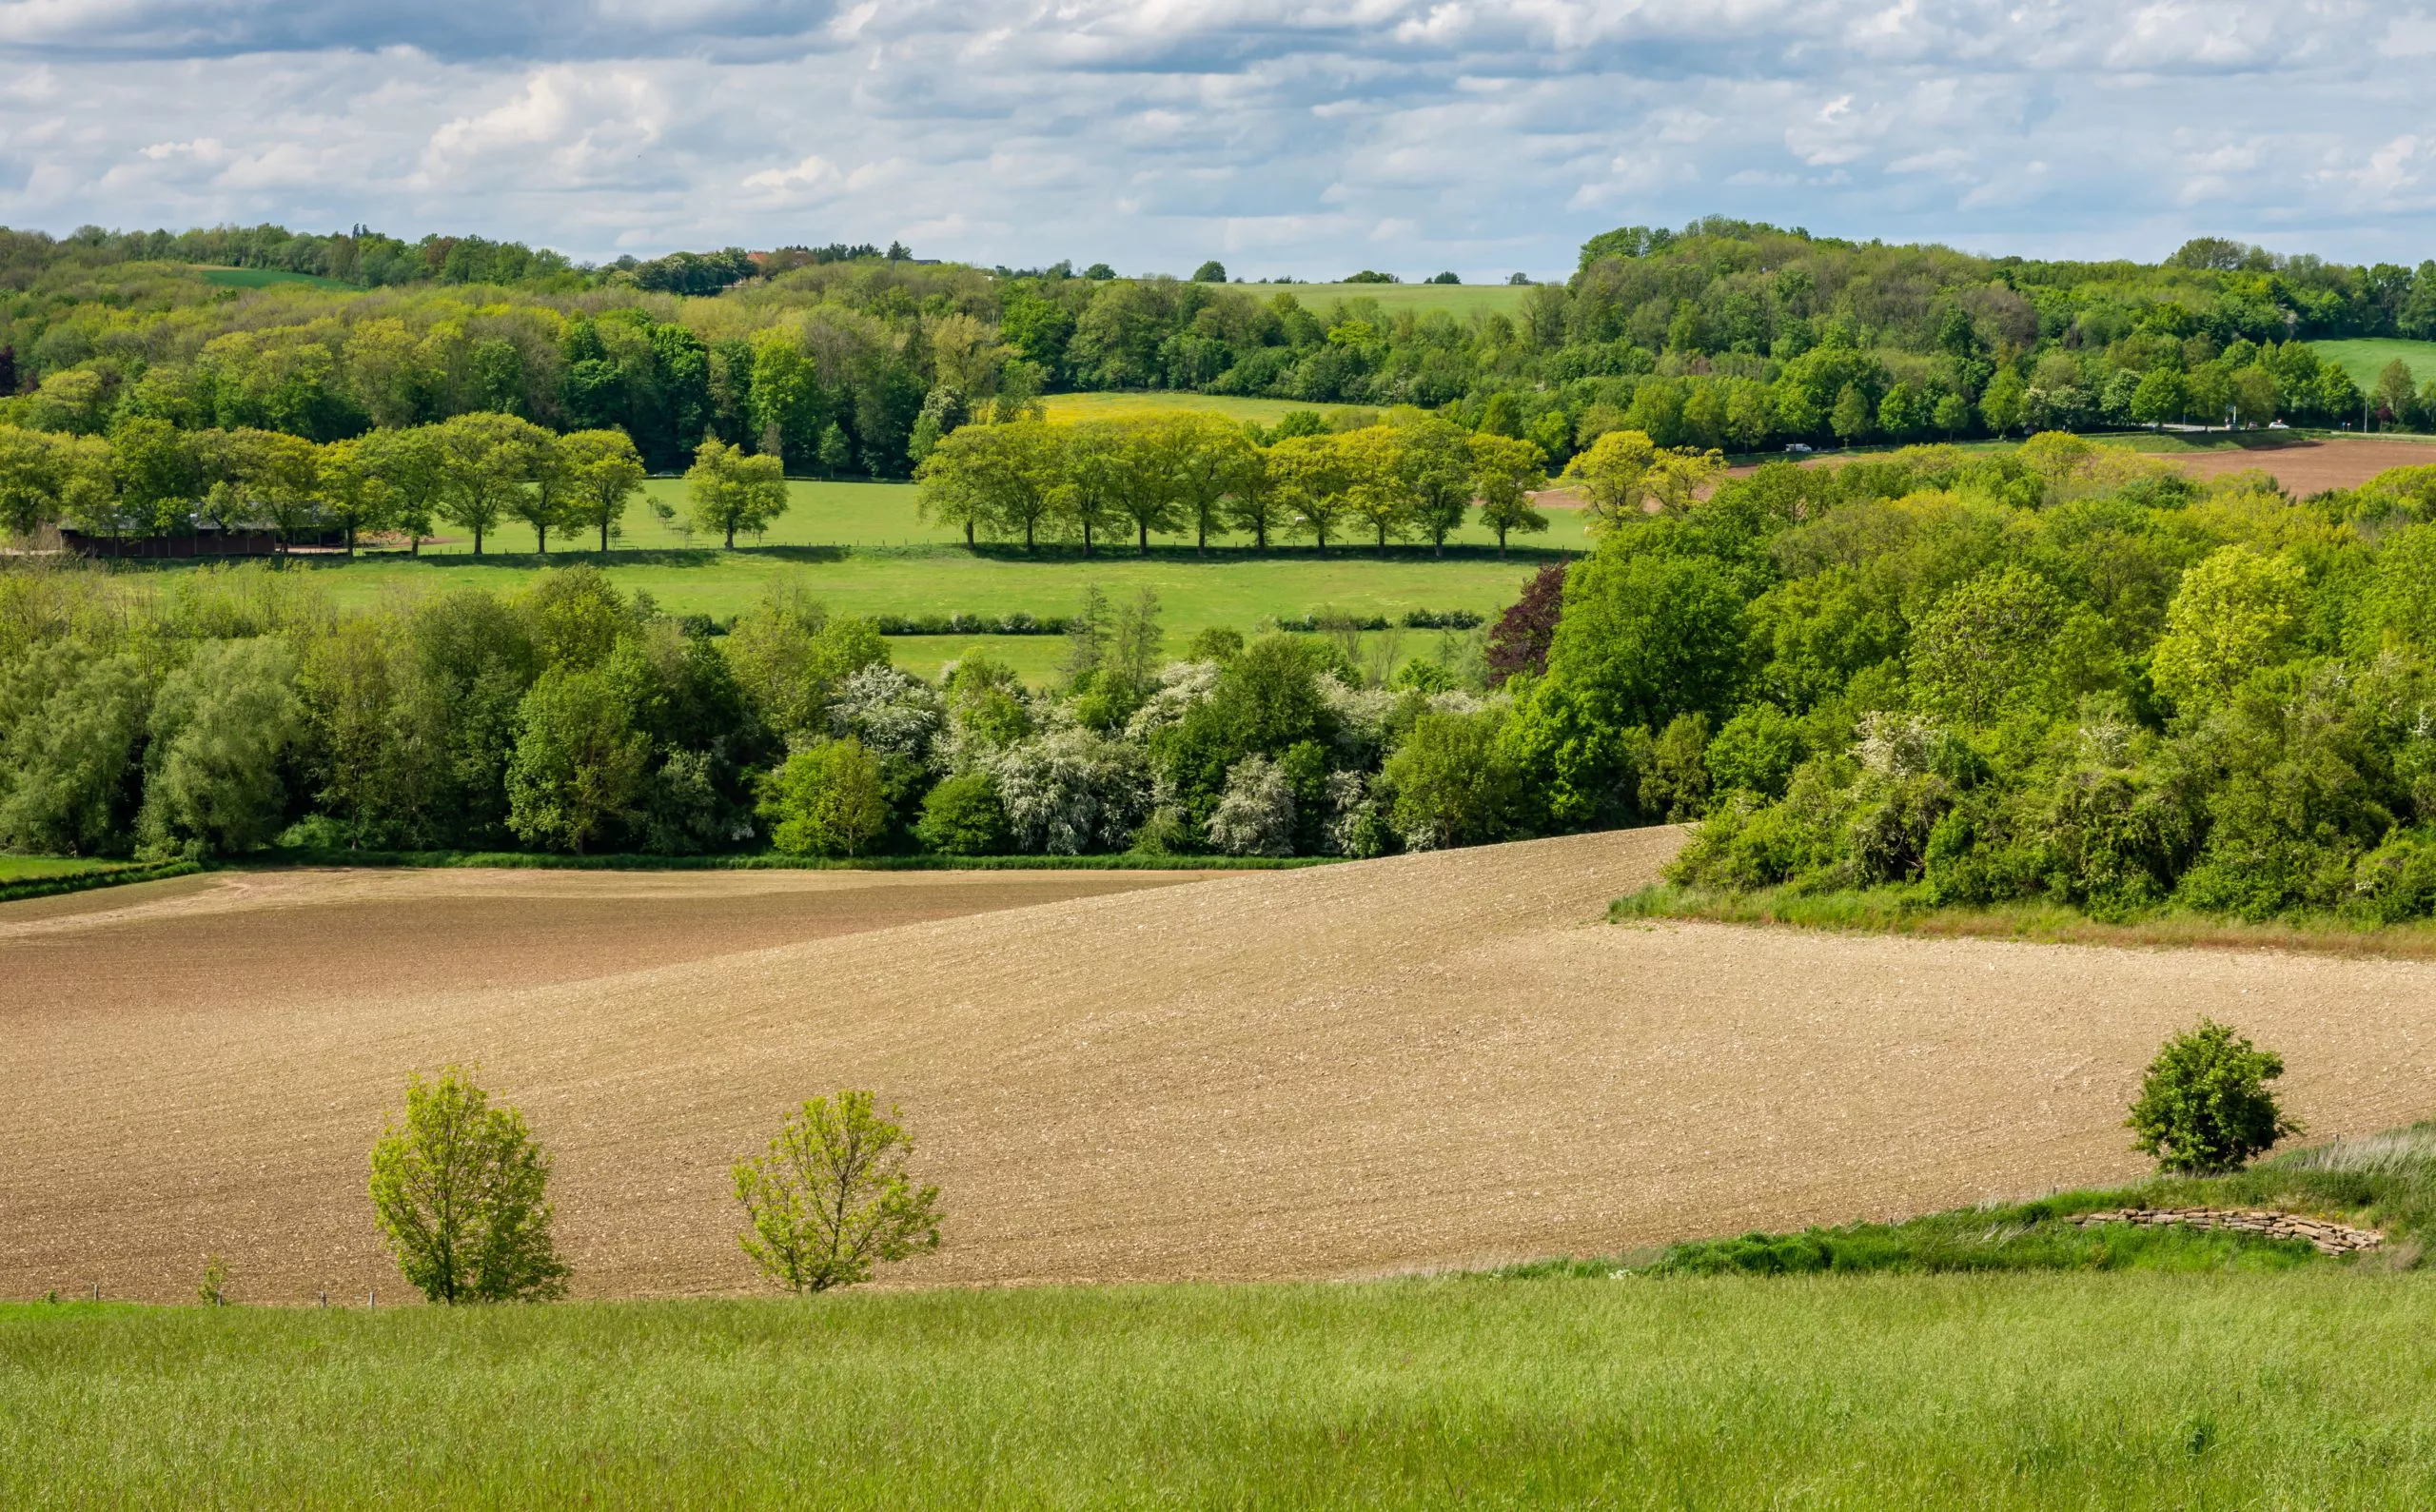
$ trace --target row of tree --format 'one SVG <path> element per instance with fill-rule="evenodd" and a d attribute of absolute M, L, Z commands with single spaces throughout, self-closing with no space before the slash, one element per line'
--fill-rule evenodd
<path fill-rule="evenodd" d="M 24 538 L 59 525 L 117 543 L 206 531 L 262 530 L 285 544 L 336 533 L 350 553 L 366 533 L 402 537 L 413 551 L 442 523 L 465 529 L 479 557 L 488 535 L 513 522 L 533 530 L 536 553 L 547 555 L 552 532 L 593 534 L 606 553 L 647 478 L 638 451 L 621 429 L 608 428 L 558 434 L 513 416 L 477 411 L 434 425 L 380 431 L 319 445 L 290 434 L 254 429 L 184 431 L 155 419 L 129 419 L 108 440 L 0 425 L 0 527 Z M 712 438 L 697 448 L 686 476 L 691 527 L 719 534 L 731 548 L 739 530 L 757 534 L 789 506 L 787 485 L 776 457 L 747 454 Z"/>
<path fill-rule="evenodd" d="M 1442 418 L 1403 410 L 1382 422 L 1331 430 L 1315 411 L 1298 411 L 1260 435 L 1215 414 L 1185 412 L 1053 424 L 1032 420 L 965 426 L 947 435 L 917 469 L 926 515 L 963 527 L 968 539 L 1021 540 L 1028 550 L 1043 536 L 1079 541 L 1086 556 L 1110 536 L 1130 535 L 1145 556 L 1154 536 L 1188 536 L 1204 551 L 1213 536 L 1238 531 L 1264 552 L 1275 538 L 1309 538 L 1319 548 L 1358 530 L 1384 551 L 1390 540 L 1425 539 L 1437 552 L 1475 510 L 1503 548 L 1510 533 L 1545 531 L 1549 525 L 1529 496 L 1545 482 L 1545 458 L 1532 442 L 1466 430 Z"/>

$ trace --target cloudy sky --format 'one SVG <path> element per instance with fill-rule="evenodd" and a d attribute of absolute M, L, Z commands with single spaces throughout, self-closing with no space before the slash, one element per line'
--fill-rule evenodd
<path fill-rule="evenodd" d="M 893 0 L 845 4 L 747 0 L 0 0 L 0 224 L 49 229 L 274 221 L 299 227 L 472 232 L 552 245 L 587 260 L 699 246 L 902 239 L 921 254 L 1029 266 L 1060 258 L 1178 273 L 1213 255 L 1240 276 L 1331 277 L 1368 265 L 1416 277 L 1448 266 L 1470 278 L 1568 272 L 1583 236 L 1620 223 L 1674 224 L 1715 211 L 1850 236 L 1940 240 L 1979 251 L 2159 257 L 2194 233 L 2226 234 L 2349 260 L 2436 257 L 2436 11 L 2337 0 L 2147 5 L 2092 0 L 1516 0 L 1500 5 L 1362 0 Z"/>

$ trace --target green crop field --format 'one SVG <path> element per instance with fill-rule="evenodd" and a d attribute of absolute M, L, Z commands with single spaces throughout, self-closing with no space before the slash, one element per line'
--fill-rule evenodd
<path fill-rule="evenodd" d="M 38 881 L 112 870 L 123 864 L 88 858 L 71 858 L 0 854 L 0 883 Z"/>
<path fill-rule="evenodd" d="M 198 269 L 204 281 L 211 285 L 244 289 L 258 289 L 277 285 L 301 284 L 324 290 L 356 292 L 356 286 L 343 282 L 316 276 L 271 269 L 203 266 Z"/>
<path fill-rule="evenodd" d="M 2436 1376 L 2425 1365 L 2436 1281 L 2321 1267 L 2296 1272 L 1495 1281 L 854 1293 L 813 1299 L 362 1310 L 39 1304 L 0 1306 L 0 1502 L 19 1507 L 328 1505 L 1307 1506 L 2426 1506 L 2436 1493 Z"/>
<path fill-rule="evenodd" d="M 2407 363 L 2419 384 L 2436 381 L 2436 342 L 2391 339 L 2353 339 L 2315 342 L 2308 344 L 2320 356 L 2337 362 L 2363 391 L 2372 390 L 2383 370 L 2397 358 Z"/>

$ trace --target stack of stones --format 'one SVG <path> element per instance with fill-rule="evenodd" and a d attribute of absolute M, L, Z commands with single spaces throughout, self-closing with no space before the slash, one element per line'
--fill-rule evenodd
<path fill-rule="evenodd" d="M 2231 1230 L 2277 1239 L 2305 1240 L 2325 1255 L 2337 1256 L 2373 1249 L 2383 1245 L 2383 1234 L 2275 1210 L 2202 1208 L 2137 1208 L 2085 1212 L 2072 1216 L 2071 1222 L 2083 1227 L 2106 1223 L 2125 1223 L 2148 1226 L 2188 1225 L 2196 1227 Z"/>

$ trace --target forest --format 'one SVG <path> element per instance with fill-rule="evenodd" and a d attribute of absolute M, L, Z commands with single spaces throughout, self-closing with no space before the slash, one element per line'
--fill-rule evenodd
<path fill-rule="evenodd" d="M 1630 226 L 1591 239 L 1570 279 L 1521 289 L 1509 312 L 1388 311 L 1360 295 L 1306 304 L 1292 286 L 1227 284 L 1214 262 L 1193 280 L 915 263 L 898 245 L 727 250 L 579 268 L 551 253 L 473 238 L 309 237 L 277 229 L 0 237 L 0 424 L 90 436 L 147 418 L 184 428 L 261 428 L 324 442 L 480 410 L 512 414 L 555 430 L 625 429 L 654 472 L 681 470 L 703 437 L 780 459 L 789 473 L 908 477 L 935 437 L 1057 390 L 1167 390 L 1436 410 L 1468 430 L 1532 441 L 1554 468 L 1609 430 L 1638 429 L 1660 444 L 1749 453 L 1794 444 L 1918 442 L 2165 423 L 2436 424 L 2436 393 L 2397 362 L 2367 392 L 2308 344 L 2321 338 L 2436 336 L 2436 265 L 2356 267 L 2204 238 L 2158 265 L 1986 259 L 1937 246 L 1856 243 L 1713 218 L 1675 233 Z M 246 291 L 211 283 L 206 264 L 296 272 L 296 281 Z"/>

